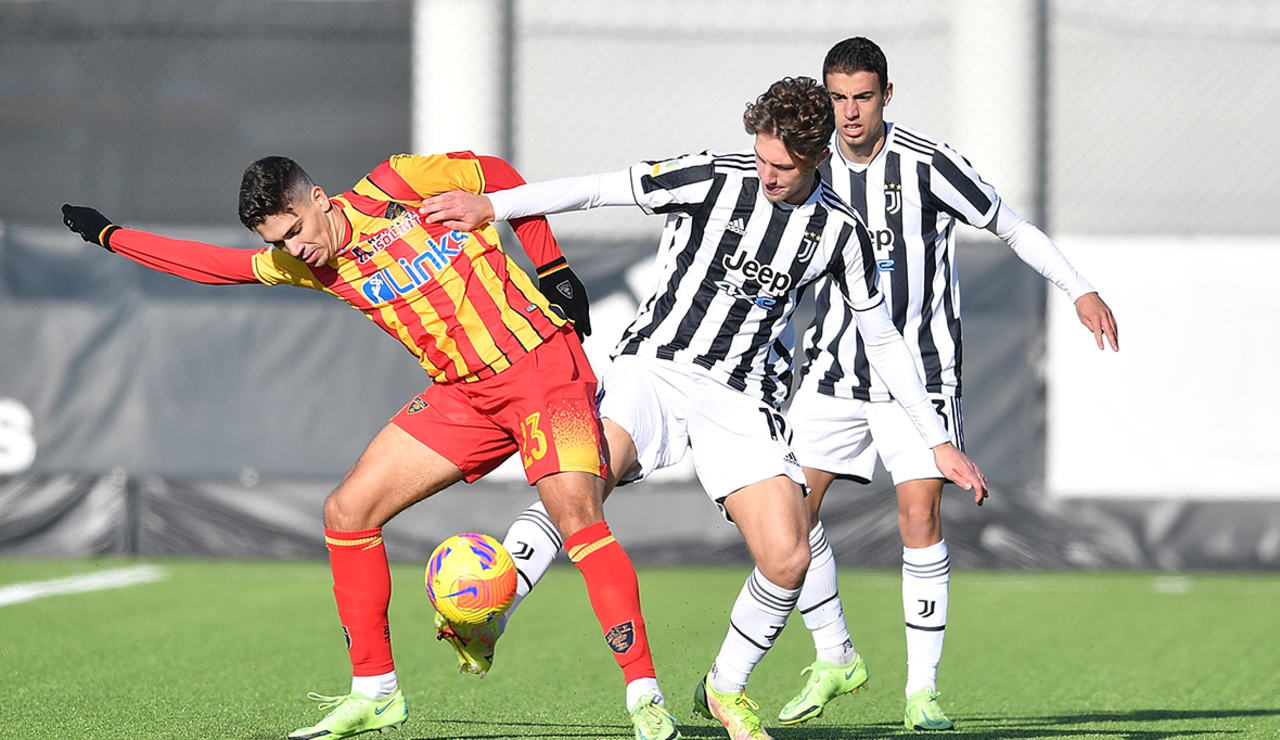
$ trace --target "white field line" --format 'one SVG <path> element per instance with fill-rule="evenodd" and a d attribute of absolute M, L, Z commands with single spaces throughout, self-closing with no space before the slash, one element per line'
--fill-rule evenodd
<path fill-rule="evenodd" d="M 78 593 L 117 588 L 162 580 L 167 577 L 167 572 L 161 567 L 149 565 L 139 565 L 56 579 L 12 584 L 0 588 L 0 607 L 29 601 L 49 596 Z"/>

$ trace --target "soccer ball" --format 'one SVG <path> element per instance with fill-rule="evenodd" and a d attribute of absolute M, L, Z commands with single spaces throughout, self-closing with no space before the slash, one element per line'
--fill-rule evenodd
<path fill-rule="evenodd" d="M 504 613 L 512 602 L 517 588 L 517 573 L 511 556 L 499 542 L 488 535 L 475 533 L 462 533 L 448 538 L 437 547 L 429 559 L 425 579 L 426 590 L 433 605 L 440 614 L 453 623 L 475 625 L 487 623 Z"/>

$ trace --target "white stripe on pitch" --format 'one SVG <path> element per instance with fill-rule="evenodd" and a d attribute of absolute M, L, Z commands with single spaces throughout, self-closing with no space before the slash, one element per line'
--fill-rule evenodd
<path fill-rule="evenodd" d="M 158 566 L 146 565 L 139 565 L 56 579 L 13 584 L 8 586 L 0 587 L 0 607 L 29 601 L 49 596 L 78 593 L 117 588 L 162 580 L 167 577 L 166 571 Z"/>

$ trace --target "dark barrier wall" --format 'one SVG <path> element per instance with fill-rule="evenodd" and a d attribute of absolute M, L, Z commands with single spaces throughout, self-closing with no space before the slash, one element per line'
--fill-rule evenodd
<path fill-rule="evenodd" d="M 428 381 L 411 356 L 356 312 L 327 297 L 291 288 L 199 286 L 152 272 L 85 244 L 57 227 L 9 227 L 0 240 L 0 398 L 16 399 L 32 412 L 36 457 L 29 470 L 0 480 L 0 551 L 49 554 L 117 552 L 305 557 L 322 555 L 320 504 L 380 425 Z M 1280 508 L 1273 504 L 1047 499 L 1044 494 L 1043 396 L 1040 383 L 1042 281 L 1001 245 L 961 244 L 959 262 L 965 286 L 966 442 L 993 482 L 993 499 L 979 510 L 956 488 L 943 501 L 947 538 L 958 564 L 1020 567 L 1274 567 L 1280 564 Z M 745 560 L 746 551 L 694 482 L 626 488 L 609 503 L 610 518 L 635 558 L 647 562 Z M 387 529 L 393 558 L 421 559 L 449 533 L 475 528 L 499 534 L 533 495 L 524 484 L 484 482 L 447 491 L 404 514 Z M 882 471 L 872 487 L 837 484 L 824 509 L 828 535 L 843 562 L 892 566 L 900 561 L 893 493 Z M 623 271 L 653 252 L 649 242 L 565 244 L 598 305 L 630 294 Z M 183 236 L 250 246 L 247 231 L 185 230 Z"/>

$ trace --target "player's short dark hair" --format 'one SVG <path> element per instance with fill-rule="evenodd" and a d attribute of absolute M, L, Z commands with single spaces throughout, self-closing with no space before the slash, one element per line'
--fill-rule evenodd
<path fill-rule="evenodd" d="M 815 79 L 803 77 L 788 77 L 773 83 L 768 90 L 747 106 L 743 118 L 747 134 L 765 133 L 779 138 L 798 165 L 807 168 L 815 167 L 821 160 L 835 129 L 834 115 L 827 91 Z"/>
<path fill-rule="evenodd" d="M 239 218 L 245 227 L 252 230 L 263 223 L 267 217 L 287 212 L 295 199 L 303 196 L 314 184 L 309 175 L 292 159 L 282 156 L 268 156 L 252 163 L 244 171 L 239 192 Z"/>
<path fill-rule="evenodd" d="M 846 39 L 838 43 L 829 50 L 824 60 L 823 67 L 824 81 L 828 74 L 835 73 L 851 74 L 861 71 L 873 72 L 877 75 L 882 93 L 886 90 L 888 84 L 887 61 L 885 54 L 877 44 L 867 38 L 858 36 Z"/>

